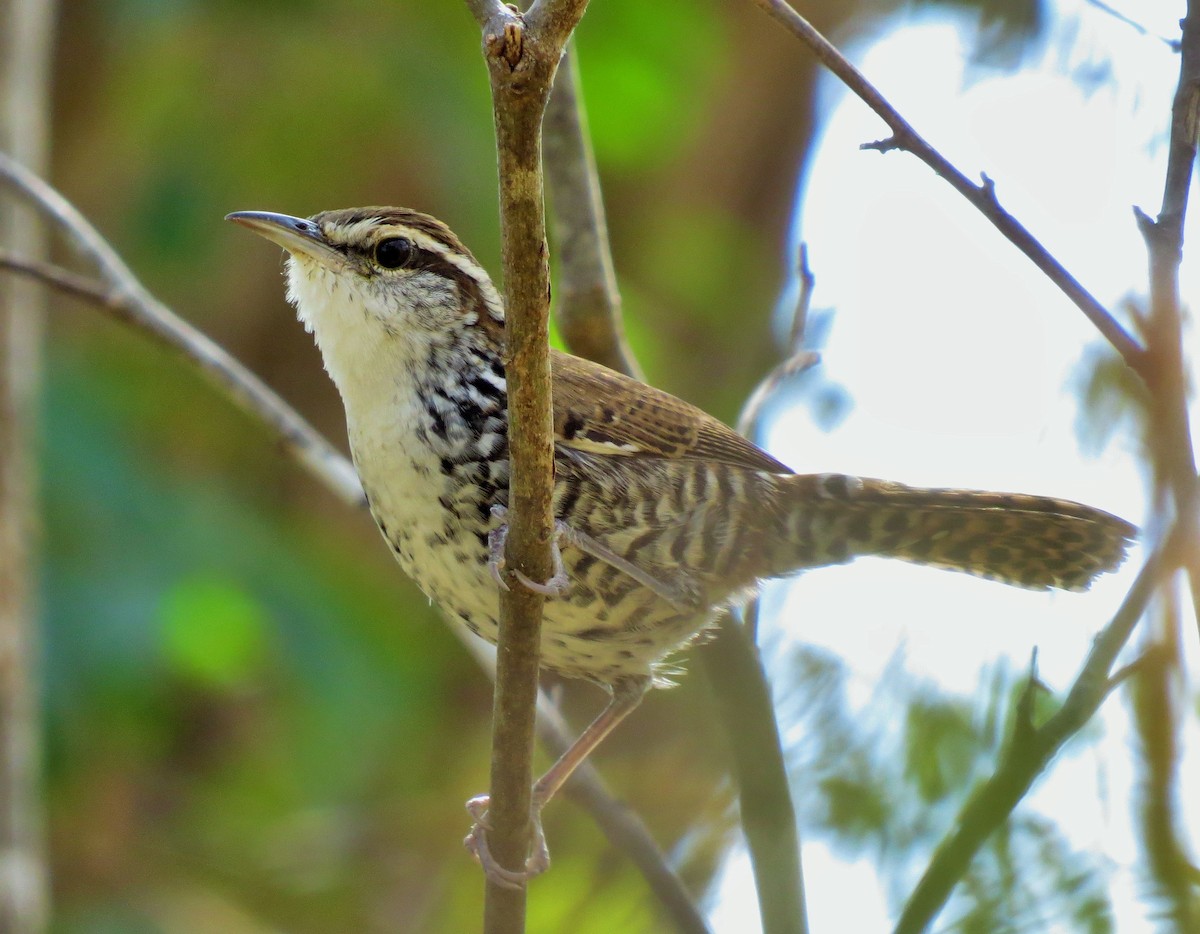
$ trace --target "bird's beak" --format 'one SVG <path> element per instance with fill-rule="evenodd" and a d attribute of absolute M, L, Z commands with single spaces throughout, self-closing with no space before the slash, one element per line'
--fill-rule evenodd
<path fill-rule="evenodd" d="M 294 256 L 298 255 L 311 258 L 327 266 L 338 266 L 344 262 L 345 256 L 327 242 L 317 224 L 309 220 L 288 215 L 261 211 L 244 211 L 227 214 L 225 219 L 241 225 L 275 243 Z"/>

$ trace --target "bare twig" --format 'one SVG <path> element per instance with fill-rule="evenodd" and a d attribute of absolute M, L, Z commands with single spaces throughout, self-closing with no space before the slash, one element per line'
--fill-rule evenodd
<path fill-rule="evenodd" d="M 546 181 L 559 257 L 559 275 L 555 293 L 555 314 L 562 337 L 572 352 L 637 378 L 642 378 L 637 362 L 626 343 L 622 323 L 620 298 L 613 267 L 602 198 L 579 87 L 577 56 L 570 49 L 559 71 L 547 109 L 544 126 L 544 152 L 546 164 Z"/>
<path fill-rule="evenodd" d="M 511 870 L 523 870 L 531 845 L 531 763 L 543 596 L 521 585 L 511 572 L 517 569 L 536 581 L 551 577 L 553 450 L 548 332 L 550 284 L 545 229 L 541 156 L 541 122 L 565 44 L 586 7 L 586 0 L 537 0 L 523 17 L 515 8 L 492 9 L 485 20 L 477 3 L 470 4 L 483 27 L 483 49 L 491 80 L 499 166 L 500 213 L 506 318 L 506 376 L 508 393 L 510 474 L 506 555 L 510 587 L 501 593 L 489 811 L 489 846 L 499 864 Z M 525 891 L 489 881 L 485 898 L 484 929 L 495 934 L 524 930 Z"/>
<path fill-rule="evenodd" d="M 783 0 L 752 0 L 755 4 L 807 45 L 822 63 L 884 120 L 893 133 L 889 138 L 862 146 L 882 152 L 897 149 L 908 151 L 924 162 L 981 212 L 1000 232 L 1024 254 L 1081 310 L 1128 364 L 1144 378 L 1148 377 L 1144 349 L 1098 300 L 1088 292 L 1028 230 L 999 204 L 992 181 L 984 174 L 976 185 L 919 135 L 879 91 L 818 31 Z"/>
<path fill-rule="evenodd" d="M 1175 40 L 1153 33 L 1140 23 L 1101 0 L 1086 0 L 1089 4 L 1124 24 L 1130 27 L 1143 36 L 1156 39 L 1166 45 L 1174 51 L 1180 51 L 1181 44 L 1179 40 Z"/>
<path fill-rule="evenodd" d="M 804 348 L 805 333 L 815 280 L 808 264 L 806 244 L 801 244 L 797 254 L 796 275 L 798 286 L 797 297 L 791 314 L 786 358 L 769 372 L 759 383 L 746 401 L 738 418 L 737 428 L 740 433 L 753 440 L 764 406 L 791 377 L 810 368 L 819 362 L 819 355 Z"/>
<path fill-rule="evenodd" d="M 504 15 L 505 5 L 499 0 L 465 0 L 467 6 L 481 28 L 486 28 L 490 20 L 496 17 Z"/>
<path fill-rule="evenodd" d="M 355 468 L 266 384 L 214 342 L 181 319 L 146 290 L 102 236 L 51 187 L 0 153 L 0 178 L 50 219 L 76 249 L 97 264 L 108 286 L 91 284 L 59 269 L 42 278 L 77 295 L 97 301 L 115 315 L 169 347 L 183 352 L 244 411 L 266 422 L 291 454 L 351 506 L 366 505 Z M 8 256 L 7 266 L 19 261 L 14 257 Z M 35 268 L 25 268 L 26 273 L 37 273 Z"/>
<path fill-rule="evenodd" d="M 37 280 L 65 294 L 101 308 L 116 320 L 149 336 L 204 372 L 212 372 L 212 383 L 276 437 L 285 450 L 343 502 L 358 508 L 365 504 L 354 466 L 285 403 L 287 418 L 278 418 L 270 398 L 257 392 L 257 379 L 231 358 L 208 354 L 208 341 L 191 341 L 192 329 L 155 299 L 148 306 L 136 296 L 148 294 L 136 279 L 115 288 L 53 265 L 0 252 L 0 268 Z M 595 772 L 585 763 L 566 786 L 566 794 L 577 794 L 577 798 L 618 849 L 628 852 L 680 930 L 697 933 L 704 926 L 677 876 L 673 874 L 644 826 L 591 777 Z M 69 239 L 101 237 L 75 210 L 51 212 L 35 192 L 51 192 L 60 209 L 61 196 L 44 184 L 19 188 L 37 208 L 47 212 Z M 559 754 L 566 745 L 566 730 L 555 707 L 545 694 L 539 693 L 538 706 L 547 726 L 541 728 L 552 754 Z M 459 627 L 451 627 L 492 678 L 496 675 L 496 661 L 483 643 Z M 312 449 L 328 450 L 328 455 L 311 456 Z M 289 443 L 293 437 L 305 438 L 304 444 Z M 0 176 L 7 166 L 0 153 Z M 233 365 L 218 373 L 227 359 Z M 77 222 L 85 224 L 82 230 L 70 225 Z"/>
<path fill-rule="evenodd" d="M 44 929 L 51 913 L 40 788 L 41 768 L 41 725 L 37 671 L 36 582 L 37 547 L 35 430 L 42 336 L 42 294 L 27 287 L 0 292 L 0 930 L 14 934 L 36 934 Z M 0 0 L 0 149 L 36 168 L 45 163 L 49 139 L 49 77 L 56 3 L 39 0 Z M 13 205 L 0 210 L 0 245 L 40 254 L 46 238 L 37 217 Z"/>
<path fill-rule="evenodd" d="M 115 319 L 141 331 L 163 346 L 188 358 L 244 412 L 266 423 L 288 452 L 349 506 L 365 507 L 362 488 L 352 464 L 260 379 L 219 346 L 148 294 L 136 281 L 126 280 L 123 285 L 108 287 L 56 266 L 30 261 L 0 250 L 0 267 L 37 278 L 59 290 L 102 307 Z"/>
<path fill-rule="evenodd" d="M 1022 728 L 1019 743 L 1010 739 L 993 775 L 970 796 L 906 904 L 895 928 L 896 934 L 914 934 L 926 930 L 987 838 L 1005 821 L 1059 749 L 1087 723 L 1110 692 L 1110 672 L 1119 652 L 1124 648 L 1153 593 L 1179 561 L 1183 537 L 1176 528 L 1164 545 L 1147 560 L 1110 623 L 1099 633 L 1081 669 L 1059 710 L 1039 728 Z"/>

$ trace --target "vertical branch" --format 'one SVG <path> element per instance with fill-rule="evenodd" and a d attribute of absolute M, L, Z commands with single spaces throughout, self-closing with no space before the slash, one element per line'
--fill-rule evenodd
<path fill-rule="evenodd" d="M 33 428 L 41 331 L 40 293 L 31 285 L 13 283 L 0 296 L 0 930 L 17 934 L 33 934 L 45 928 L 48 912 L 39 786 L 40 772 L 38 698 L 34 676 L 35 665 L 33 541 L 34 519 Z M 46 162 L 48 77 L 53 4 L 36 0 L 7 0 L 0 5 L 0 148 L 35 169 Z M 11 207 L 0 212 L 0 242 L 35 255 L 43 250 L 43 235 L 31 213 Z"/>
<path fill-rule="evenodd" d="M 1157 502 L 1165 514 L 1171 506 L 1186 543 L 1181 561 L 1190 587 L 1195 622 L 1200 633 L 1200 556 L 1198 552 L 1196 463 L 1188 411 L 1188 381 L 1183 344 L 1179 272 L 1183 256 L 1183 232 L 1200 131 L 1200 0 L 1189 0 L 1180 46 L 1180 74 L 1172 104 L 1170 140 L 1161 209 L 1155 220 L 1138 211 L 1137 220 L 1146 243 L 1149 262 L 1149 311 L 1145 328 L 1148 385 L 1151 391 L 1149 442 Z M 1143 774 L 1142 830 L 1149 871 L 1169 906 L 1167 910 L 1179 931 L 1196 929 L 1200 904 L 1195 896 L 1190 861 L 1178 829 L 1179 699 L 1171 689 L 1181 665 L 1180 636 L 1182 616 L 1175 593 L 1163 592 L 1161 617 L 1147 635 L 1147 657 L 1155 660 L 1141 671 L 1134 684 L 1134 711 L 1144 751 L 1139 765 Z"/>
<path fill-rule="evenodd" d="M 489 815 L 491 852 L 503 867 L 522 870 L 530 847 L 531 764 L 543 597 L 522 586 L 510 573 L 513 568 L 538 581 L 551 577 L 553 458 L 548 329 L 550 287 L 541 172 L 541 121 L 564 46 L 586 6 L 586 0 L 537 0 L 525 16 L 513 8 L 484 0 L 467 0 L 483 29 L 483 48 L 491 79 L 498 153 L 506 332 L 506 372 L 509 412 L 510 485 L 506 560 L 510 587 L 501 594 Z M 524 929 L 525 891 L 487 883 L 484 924 L 488 932 L 518 932 Z"/>
<path fill-rule="evenodd" d="M 757 649 L 746 630 L 726 614 L 721 620 L 715 636 L 698 649 L 706 672 L 716 687 L 717 707 L 729 738 L 734 777 L 738 787 L 741 822 L 750 855 L 758 896 L 763 934 L 806 934 L 808 929 L 798 833 L 785 762 L 770 691 Z"/>
<path fill-rule="evenodd" d="M 1150 310 L 1146 324 L 1146 374 L 1151 393 L 1151 451 L 1155 464 L 1155 478 L 1171 492 L 1177 516 L 1188 532 L 1194 531 L 1196 501 L 1196 465 L 1187 410 L 1187 383 L 1182 344 L 1182 315 L 1179 290 L 1179 270 L 1183 254 L 1183 230 L 1200 129 L 1200 11 L 1195 0 L 1190 0 L 1182 28 L 1180 75 L 1172 107 L 1170 142 L 1162 205 L 1156 220 L 1137 210 L 1136 217 L 1147 246 L 1149 261 Z M 1185 556 L 1196 613 L 1200 613 L 1200 564 L 1193 553 Z"/>

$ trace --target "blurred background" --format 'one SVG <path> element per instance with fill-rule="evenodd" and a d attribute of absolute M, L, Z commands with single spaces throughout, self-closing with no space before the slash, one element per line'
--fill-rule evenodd
<path fill-rule="evenodd" d="M 461 803 L 487 786 L 491 684 L 392 560 L 366 514 L 349 514 L 180 361 L 82 306 L 54 299 L 47 350 L 40 475 L 44 530 L 41 602 L 49 837 L 57 932 L 463 931 L 479 925 L 483 882 L 460 845 L 469 823 Z M 1113 361 L 1085 320 L 912 158 L 856 151 L 885 129 L 816 69 L 809 54 L 747 2 L 595 0 L 577 36 L 579 57 L 631 342 L 651 381 L 729 420 L 782 352 L 796 244 L 809 241 L 817 284 L 811 339 L 827 357 L 772 407 L 760 438 L 795 469 L 883 475 L 914 483 L 1015 489 L 1079 498 L 1142 521 L 1138 426 Z M 361 204 L 407 205 L 445 219 L 490 270 L 498 271 L 497 198 L 489 90 L 476 25 L 462 4 L 200 0 L 68 0 L 62 4 L 54 84 L 53 183 L 103 231 L 151 291 L 253 368 L 344 451 L 342 408 L 314 347 L 284 302 L 279 252 L 220 220 L 230 210 L 264 209 L 302 215 Z M 996 585 L 865 563 L 769 591 L 763 633 L 796 781 L 815 931 L 884 928 L 971 786 L 993 763 L 1029 652 L 1056 625 L 1071 641 L 1042 649 L 1048 687 L 1061 690 L 1128 583 L 1128 574 L 1083 598 L 1008 593 Z M 801 11 L 868 68 L 898 106 L 970 175 L 985 169 L 1035 232 L 1065 220 L 1050 245 L 1113 305 L 1144 293 L 1144 255 L 1128 216 L 1133 200 L 1156 210 L 1176 56 L 1161 40 L 1184 10 L 1156 3 L 1148 36 L 1088 2 L 961 0 L 923 4 L 813 0 Z M 1032 809 L 990 851 L 943 919 L 953 930 L 1108 930 L 1154 919 L 1157 891 L 1139 865 L 1133 789 L 1100 766 L 1105 737 L 1132 758 L 1132 733 L 1098 726 L 1079 743 L 1067 789 L 1099 781 L 1100 822 L 1125 814 L 1117 856 L 1104 833 L 1082 841 Z M 612 787 L 642 816 L 723 931 L 752 931 L 757 924 L 710 687 L 695 663 L 677 689 L 655 694 L 596 756 Z M 546 814 L 555 868 L 531 890 L 530 931 L 657 931 L 665 923 L 637 872 L 565 801 Z M 599 690 L 568 683 L 561 697 L 574 722 L 584 724 L 604 701 Z M 1060 97 L 1032 84 L 1002 114 L 1006 81 L 1054 73 Z M 1082 235 L 1100 229 L 1100 211 L 1121 264 Z M 1111 168 L 1103 197 L 1081 165 Z"/>

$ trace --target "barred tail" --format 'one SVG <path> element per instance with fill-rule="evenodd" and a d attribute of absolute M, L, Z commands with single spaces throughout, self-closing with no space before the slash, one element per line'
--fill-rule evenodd
<path fill-rule="evenodd" d="M 775 574 L 849 561 L 858 556 L 877 555 L 966 573 L 1029 589 L 1086 590 L 1098 575 L 1114 570 L 1123 562 L 1128 544 L 1137 536 L 1136 528 L 1118 517 L 1080 503 L 1038 496 L 945 489 L 921 489 L 890 482 L 839 475 L 797 475 L 784 479 L 784 534 L 775 539 L 777 553 L 769 557 Z"/>

